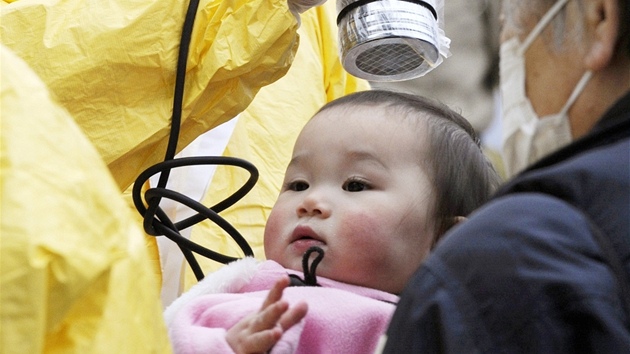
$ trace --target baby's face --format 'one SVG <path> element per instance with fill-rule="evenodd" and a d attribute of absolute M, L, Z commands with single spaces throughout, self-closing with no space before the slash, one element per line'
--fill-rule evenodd
<path fill-rule="evenodd" d="M 392 115 L 392 111 L 377 107 L 341 107 L 330 108 L 318 114 L 307 124 L 298 138 L 285 177 L 283 187 L 270 215 L 265 231 L 265 256 L 290 269 L 301 270 L 302 255 L 311 246 L 320 246 L 326 253 L 317 270 L 317 275 L 344 282 L 399 293 L 422 260 L 428 253 L 433 235 L 434 222 L 426 217 L 434 201 L 433 191 L 428 175 L 422 165 L 427 149 L 425 122 L 414 122 Z"/>

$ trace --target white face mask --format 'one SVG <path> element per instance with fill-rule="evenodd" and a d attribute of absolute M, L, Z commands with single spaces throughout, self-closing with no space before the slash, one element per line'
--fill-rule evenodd
<path fill-rule="evenodd" d="M 502 120 L 502 149 L 506 173 L 510 177 L 521 171 L 535 161 L 569 144 L 572 140 L 568 111 L 585 87 L 592 75 L 590 71 L 586 72 L 576 86 L 574 90 L 562 109 L 559 113 L 538 118 L 526 94 L 525 81 L 525 62 L 524 53 L 538 35 L 569 0 L 560 0 L 546 13 L 522 44 L 516 36 L 504 42 L 500 49 L 500 87 L 502 98 L 503 115 Z"/>

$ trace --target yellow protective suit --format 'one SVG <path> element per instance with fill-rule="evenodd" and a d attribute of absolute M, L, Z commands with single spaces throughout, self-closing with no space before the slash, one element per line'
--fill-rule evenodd
<path fill-rule="evenodd" d="M 169 134 L 177 56 L 188 1 L 139 0 L 107 0 L 87 2 L 83 0 L 31 0 L 14 2 L 1 8 L 0 27 L 2 42 L 30 65 L 69 112 L 93 143 L 109 167 L 121 190 L 125 190 L 145 168 L 163 160 Z M 296 19 L 289 10 L 286 0 L 201 0 L 195 21 L 187 67 L 179 150 L 205 131 L 235 116 L 246 108 L 260 88 L 282 77 L 287 71 L 298 45 Z"/>
<path fill-rule="evenodd" d="M 53 102 L 46 87 L 26 63 L 2 45 L 0 52 L 1 71 L 0 172 L 0 353 L 167 353 L 171 351 L 162 317 L 158 294 L 157 280 L 151 270 L 142 232 L 136 225 L 114 181 L 98 153 L 65 109 Z"/>
<path fill-rule="evenodd" d="M 127 190 L 140 172 L 164 158 L 170 126 L 177 59 L 181 33 L 188 2 L 153 0 L 108 0 L 89 2 L 82 0 L 32 0 L 28 1 L 0 1 L 0 34 L 2 43 L 24 59 L 46 84 L 61 105 L 67 109 L 104 159 L 121 191 Z M 296 18 L 290 11 L 286 0 L 201 0 L 195 21 L 187 66 L 179 150 L 205 131 L 235 116 L 248 106 L 259 89 L 283 76 L 291 63 L 298 45 Z M 159 273 L 156 242 L 148 238 L 147 243 L 155 264 L 154 272 Z"/>
<path fill-rule="evenodd" d="M 281 187 L 285 170 L 290 158 L 294 142 L 303 126 L 319 108 L 329 101 L 352 92 L 369 89 L 369 84 L 348 74 L 341 65 L 338 54 L 335 1 L 328 1 L 323 5 L 304 12 L 301 17 L 302 21 L 299 31 L 300 43 L 294 62 L 286 75 L 276 82 L 261 89 L 250 106 L 240 114 L 223 155 L 242 158 L 252 163 L 259 169 L 260 177 L 255 187 L 241 201 L 219 214 L 227 220 L 248 240 L 257 258 L 264 258 L 263 243 L 264 225 Z M 238 168 L 219 166 L 202 199 L 204 205 L 210 206 L 237 190 L 248 177 L 248 173 Z M 235 256 L 242 256 L 238 247 L 220 228 L 210 222 L 205 222 L 192 228 L 191 239 L 211 249 Z M 219 267 L 217 263 L 198 256 L 205 273 L 211 272 Z M 187 265 L 184 290 L 198 282 Z"/>

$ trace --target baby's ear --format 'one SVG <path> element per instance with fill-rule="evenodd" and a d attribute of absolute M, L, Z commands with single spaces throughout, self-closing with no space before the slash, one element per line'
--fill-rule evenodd
<path fill-rule="evenodd" d="M 445 225 L 446 227 L 442 232 L 442 234 L 446 233 L 447 231 L 451 229 L 455 226 L 464 221 L 468 219 L 467 218 L 463 216 L 457 216 L 453 217 L 450 217 L 446 219 L 449 222 Z"/>
<path fill-rule="evenodd" d="M 463 216 L 456 216 L 454 217 L 446 219 L 451 222 L 450 223 L 446 225 L 445 229 L 440 232 L 437 237 L 435 237 L 433 241 L 431 247 L 431 251 L 435 247 L 440 240 L 444 238 L 445 234 L 452 228 L 458 224 L 466 220 L 467 220 L 467 218 Z"/>
<path fill-rule="evenodd" d="M 461 216 L 457 216 L 453 218 L 453 225 L 451 226 L 454 226 L 462 222 L 467 220 L 467 217 Z"/>

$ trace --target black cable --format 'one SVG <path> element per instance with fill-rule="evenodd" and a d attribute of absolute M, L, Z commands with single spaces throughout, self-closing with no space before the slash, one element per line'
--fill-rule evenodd
<path fill-rule="evenodd" d="M 303 257 L 302 265 L 304 274 L 304 280 L 306 284 L 313 286 L 317 286 L 316 273 L 316 269 L 319 264 L 324 257 L 324 253 L 323 249 L 317 246 L 311 246 L 305 253 Z M 310 255 L 315 252 L 318 254 L 309 267 L 309 263 Z"/>
<path fill-rule="evenodd" d="M 317 282 L 316 273 L 316 269 L 319 264 L 323 258 L 325 254 L 322 248 L 315 246 L 310 246 L 307 250 L 303 255 L 302 264 L 304 279 L 302 279 L 298 276 L 294 274 L 289 274 L 290 282 L 290 286 L 320 286 Z M 310 256 L 314 253 L 318 253 L 310 266 L 309 267 Z"/>
<path fill-rule="evenodd" d="M 164 161 L 150 167 L 141 173 L 134 183 L 132 190 L 132 196 L 135 207 L 144 218 L 143 225 L 146 233 L 153 236 L 165 236 L 176 243 L 183 253 L 198 280 L 203 279 L 204 275 L 202 270 L 192 252 L 224 264 L 239 259 L 215 252 L 189 240 L 180 234 L 180 230 L 188 228 L 204 220 L 208 219 L 214 222 L 232 237 L 246 256 L 253 256 L 253 251 L 242 235 L 230 224 L 217 214 L 238 201 L 252 189 L 258 178 L 258 172 L 254 165 L 242 159 L 218 156 L 193 157 L 174 159 L 180 130 L 186 69 L 189 49 L 195 17 L 200 0 L 190 0 L 182 29 L 177 66 L 170 133 Z M 249 172 L 250 176 L 246 183 L 229 197 L 210 208 L 180 193 L 166 189 L 167 184 L 171 169 L 181 167 L 204 164 L 217 165 L 229 165 L 243 168 Z M 163 197 L 181 203 L 198 213 L 174 224 L 158 205 Z M 157 187 L 148 189 L 142 199 L 142 187 L 151 176 L 160 173 Z"/>

